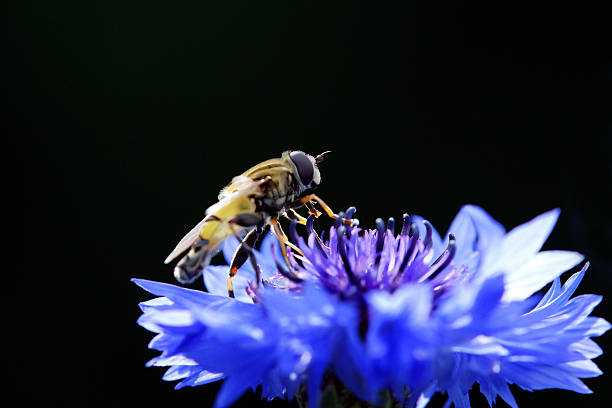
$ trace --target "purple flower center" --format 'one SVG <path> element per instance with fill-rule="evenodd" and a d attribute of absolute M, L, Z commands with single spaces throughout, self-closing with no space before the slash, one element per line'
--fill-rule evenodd
<path fill-rule="evenodd" d="M 303 254 L 290 253 L 289 258 L 293 271 L 289 271 L 279 260 L 275 259 L 278 273 L 289 281 L 291 286 L 298 286 L 303 280 L 316 280 L 323 284 L 328 290 L 345 298 L 357 297 L 369 290 L 386 290 L 392 292 L 408 282 L 431 283 L 434 293 L 439 293 L 453 281 L 461 272 L 452 263 L 456 251 L 455 238 L 450 233 L 447 248 L 440 254 L 435 254 L 432 245 L 432 226 L 426 221 L 422 221 L 422 228 L 406 213 L 403 218 L 403 225 L 400 233 L 395 236 L 395 221 L 392 217 L 385 226 L 383 219 L 377 219 L 375 230 L 364 230 L 357 227 L 344 225 L 342 219 L 351 219 L 355 212 L 354 206 L 344 213 L 340 213 L 339 217 L 329 231 L 329 238 L 324 241 L 313 228 L 315 217 L 311 215 L 307 221 L 306 227 L 308 235 L 306 239 L 297 235 L 296 221 L 290 225 L 290 238 L 299 247 Z M 276 286 L 271 280 L 266 283 Z"/>

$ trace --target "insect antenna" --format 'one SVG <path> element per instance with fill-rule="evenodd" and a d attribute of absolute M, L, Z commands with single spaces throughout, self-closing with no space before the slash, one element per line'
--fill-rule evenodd
<path fill-rule="evenodd" d="M 324 161 L 324 155 L 325 155 L 332 152 L 330 151 L 326 151 L 322 153 L 315 157 L 315 162 L 318 164 Z"/>

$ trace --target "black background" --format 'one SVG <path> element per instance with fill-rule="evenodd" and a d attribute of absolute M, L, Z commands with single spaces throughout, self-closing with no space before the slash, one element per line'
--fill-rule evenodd
<path fill-rule="evenodd" d="M 605 0 L 549 4 L 537 2 L 408 2 L 399 7 L 373 2 L 223 2 L 192 5 L 138 1 L 21 2 L 8 13 L 8 115 L 6 160 L 16 154 L 22 163 L 16 177 L 9 169 L 8 178 L 19 182 L 21 223 L 19 267 L 6 275 L 17 278 L 16 286 L 6 286 L 5 305 L 18 324 L 5 328 L 24 350 L 8 350 L 13 386 L 24 400 L 54 406 L 88 406 L 98 402 L 120 406 L 211 406 L 218 384 L 173 391 L 173 384 L 160 380 L 164 369 L 143 367 L 157 353 L 145 348 L 152 335 L 136 325 L 138 303 L 150 297 L 128 281 L 132 276 L 173 283 L 171 267 L 161 262 L 186 231 L 201 218 L 221 187 L 245 168 L 292 148 L 314 153 L 334 151 L 321 167 L 324 181 L 318 193 L 337 210 L 356 204 L 362 225 L 370 227 L 376 217 L 400 217 L 403 212 L 422 214 L 443 233 L 462 204 L 480 204 L 509 229 L 550 208 L 561 207 L 562 215 L 545 248 L 580 250 L 592 263 L 579 292 L 608 295 L 612 286 L 611 153 L 610 91 L 611 87 L 610 8 Z M 596 394 L 580 395 L 565 391 L 514 392 L 521 407 L 563 402 L 571 405 L 602 406 L 611 393 L 609 374 L 586 381 Z M 609 334 L 596 341 L 608 352 L 596 361 L 604 371 L 611 371 Z M 609 297 L 593 313 L 611 319 Z M 252 392 L 241 399 L 242 406 L 255 405 L 259 399 Z M 486 405 L 483 397 L 473 397 L 473 407 Z"/>

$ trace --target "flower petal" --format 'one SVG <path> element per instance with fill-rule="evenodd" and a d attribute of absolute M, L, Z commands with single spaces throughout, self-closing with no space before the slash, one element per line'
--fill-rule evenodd
<path fill-rule="evenodd" d="M 219 301 L 223 301 L 223 299 L 217 296 L 213 296 L 208 293 L 175 285 L 142 279 L 131 279 L 134 283 L 151 293 L 158 296 L 163 296 L 178 304 L 186 306 L 209 306 L 217 304 Z"/>
<path fill-rule="evenodd" d="M 496 393 L 501 396 L 504 401 L 513 408 L 518 408 L 518 404 L 517 404 L 507 383 L 502 379 L 498 376 L 494 376 L 492 383 Z"/>
<path fill-rule="evenodd" d="M 460 213 L 464 213 L 469 216 L 476 230 L 478 242 L 478 249 L 482 251 L 492 246 L 496 242 L 503 238 L 506 232 L 504 227 L 482 208 L 474 205 L 464 205 L 460 211 Z"/>
<path fill-rule="evenodd" d="M 223 255 L 227 263 L 230 264 L 232 260 L 234 254 L 240 244 L 240 242 L 234 236 L 230 236 L 230 237 L 224 240 L 222 244 L 223 248 L 222 249 Z"/>
<path fill-rule="evenodd" d="M 272 253 L 274 253 L 277 259 L 283 259 L 282 254 L 278 240 L 273 233 L 267 233 L 263 239 L 260 248 L 260 255 L 257 260 L 261 267 L 265 276 L 268 270 L 275 271 L 276 269 Z"/>
<path fill-rule="evenodd" d="M 525 363 L 523 364 L 502 364 L 502 371 L 509 382 L 513 382 L 525 389 L 530 390 L 536 390 L 552 388 L 557 388 L 569 390 L 580 393 L 592 393 L 592 391 L 581 381 L 575 376 L 556 366 L 550 366 Z"/>
<path fill-rule="evenodd" d="M 452 262 L 458 265 L 465 264 L 468 259 L 477 251 L 477 232 L 470 216 L 464 206 L 456 216 L 448 230 L 448 234 L 454 234 L 456 241 L 456 253 Z"/>
<path fill-rule="evenodd" d="M 260 381 L 257 370 L 253 367 L 249 369 L 246 369 L 231 376 L 225 380 L 216 398 L 213 408 L 228 408 L 246 391 L 250 388 L 256 388 Z"/>
<path fill-rule="evenodd" d="M 225 265 L 218 266 L 208 266 L 203 273 L 204 281 L 206 288 L 210 293 L 221 296 L 228 296 L 227 282 L 229 274 L 229 266 Z M 246 291 L 249 282 L 255 282 L 256 280 L 254 272 L 249 269 L 241 268 L 231 281 L 234 289 L 235 298 L 243 302 L 250 303 L 254 303 Z"/>
<path fill-rule="evenodd" d="M 574 375 L 581 378 L 591 378 L 599 376 L 603 373 L 594 362 L 589 359 L 584 360 L 574 361 L 565 363 L 564 367 Z"/>
<path fill-rule="evenodd" d="M 175 387 L 175 389 L 179 389 L 188 386 L 195 386 L 202 385 L 217 381 L 223 379 L 224 375 L 220 373 L 215 373 L 209 372 L 205 370 L 201 370 L 200 372 L 189 377 L 179 383 Z M 170 380 L 164 377 L 163 380 Z"/>
<path fill-rule="evenodd" d="M 162 378 L 163 380 L 168 381 L 174 381 L 186 378 L 194 374 L 202 371 L 202 368 L 196 365 L 178 365 L 170 367 L 165 373 Z"/>
<path fill-rule="evenodd" d="M 565 272 L 583 261 L 584 256 L 576 252 L 562 251 L 544 251 L 536 254 L 525 264 L 515 270 L 511 270 L 506 273 L 505 289 L 503 301 L 515 301 L 525 299 Z"/>
<path fill-rule="evenodd" d="M 454 262 L 459 265 L 463 263 L 473 264 L 474 260 L 473 252 L 477 252 L 482 255 L 487 254 L 489 249 L 493 248 L 503 237 L 505 233 L 504 227 L 480 207 L 473 205 L 465 205 L 460 210 L 451 224 L 448 231 L 447 236 L 451 233 L 455 236 L 457 244 L 457 250 Z M 448 238 L 444 241 L 448 243 Z"/>
<path fill-rule="evenodd" d="M 539 251 L 550 234 L 556 223 L 560 213 L 560 209 L 555 209 L 536 217 L 532 220 L 513 229 L 501 240 L 501 245 L 498 262 L 495 266 L 496 270 L 509 271 L 517 269 Z"/>

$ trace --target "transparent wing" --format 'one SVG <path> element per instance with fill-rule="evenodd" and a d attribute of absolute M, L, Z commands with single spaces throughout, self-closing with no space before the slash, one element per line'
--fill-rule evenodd
<path fill-rule="evenodd" d="M 182 238 L 175 248 L 165 260 L 166 264 L 170 262 L 192 246 L 199 237 L 205 224 L 209 221 L 211 216 L 214 215 L 221 219 L 227 218 L 217 213 L 220 209 L 226 207 L 231 203 L 241 204 L 238 198 L 257 193 L 261 184 L 266 181 L 262 180 L 255 181 L 247 177 L 241 176 L 237 176 L 228 187 L 221 191 L 219 198 L 219 202 L 208 208 L 206 212 L 207 216 L 194 227 Z M 247 212 L 253 209 L 241 208 L 241 210 Z"/>
<path fill-rule="evenodd" d="M 208 220 L 205 218 L 197 224 L 194 228 L 184 236 L 165 260 L 164 263 L 167 264 L 177 257 L 186 250 L 190 248 L 199 236 L 204 224 Z"/>

